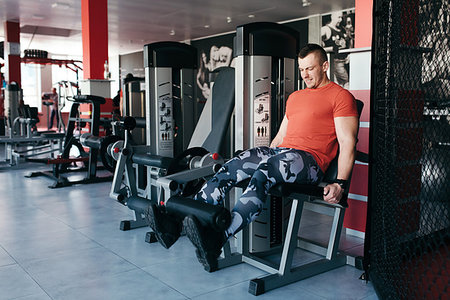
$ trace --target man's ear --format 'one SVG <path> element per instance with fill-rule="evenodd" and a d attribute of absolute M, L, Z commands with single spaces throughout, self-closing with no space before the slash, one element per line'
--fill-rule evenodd
<path fill-rule="evenodd" d="M 322 66 L 323 72 L 326 73 L 328 71 L 329 67 L 329 61 L 325 61 Z"/>

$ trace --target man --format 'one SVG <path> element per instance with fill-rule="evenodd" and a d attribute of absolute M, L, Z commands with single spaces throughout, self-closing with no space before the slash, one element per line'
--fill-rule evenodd
<path fill-rule="evenodd" d="M 189 216 L 184 219 L 183 224 L 187 235 L 196 247 L 197 258 L 209 272 L 217 270 L 217 259 L 221 252 L 221 248 L 228 239 L 257 218 L 261 211 L 269 188 L 278 182 L 308 183 L 315 184 L 321 181 L 330 162 L 336 155 L 339 146 L 337 182 L 325 186 L 323 199 L 330 203 L 339 203 L 354 164 L 356 139 L 358 124 L 358 115 L 354 98 L 348 91 L 328 79 L 327 72 L 329 66 L 326 53 L 323 48 L 315 44 L 308 44 L 299 53 L 298 59 L 300 72 L 307 88 L 292 93 L 287 101 L 286 112 L 279 130 L 269 147 L 259 147 L 247 150 L 229 161 L 205 184 L 195 198 L 215 205 L 222 204 L 226 194 L 230 189 L 243 180 L 250 178 L 250 182 L 233 209 L 231 226 L 224 232 L 218 233 L 209 228 L 202 227 L 195 217 Z M 148 216 L 150 225 L 155 232 L 159 241 L 168 249 L 178 238 L 181 227 L 155 206 L 150 206 Z"/>
<path fill-rule="evenodd" d="M 58 95 L 56 91 L 56 88 L 52 88 L 52 92 L 50 93 L 43 93 L 42 95 L 42 99 L 50 100 L 51 104 L 51 111 L 50 120 L 48 126 L 48 130 L 52 129 L 53 127 L 53 121 L 56 116 L 56 125 L 57 127 L 59 122 L 58 103 Z"/>

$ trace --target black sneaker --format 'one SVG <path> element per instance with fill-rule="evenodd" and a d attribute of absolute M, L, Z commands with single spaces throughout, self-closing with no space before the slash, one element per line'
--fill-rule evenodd
<path fill-rule="evenodd" d="M 221 253 L 221 249 L 226 241 L 224 233 L 220 233 L 210 229 L 204 227 L 200 225 L 197 219 L 193 216 L 188 216 L 184 219 L 183 223 L 186 234 L 196 248 L 196 255 L 199 262 L 203 265 L 205 270 L 209 272 L 215 272 L 218 268 L 218 258 Z"/>
<path fill-rule="evenodd" d="M 166 214 L 160 211 L 156 205 L 154 204 L 149 206 L 148 211 L 146 215 L 149 225 L 154 232 L 158 241 L 167 249 L 168 249 L 177 241 L 180 236 L 181 230 L 182 229 L 181 222 L 177 222 L 177 221 Z"/>

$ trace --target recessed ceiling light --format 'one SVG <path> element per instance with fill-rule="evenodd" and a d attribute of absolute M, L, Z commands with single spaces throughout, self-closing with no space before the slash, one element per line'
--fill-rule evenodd
<path fill-rule="evenodd" d="M 226 21 L 227 19 L 227 23 L 231 23 L 232 22 L 232 18 L 231 17 L 227 17 Z"/>
<path fill-rule="evenodd" d="M 210 25 L 206 24 L 205 26 L 204 24 L 204 28 L 210 28 Z"/>
<path fill-rule="evenodd" d="M 302 6 L 304 7 L 306 7 L 312 4 L 311 3 L 309 0 L 302 0 Z"/>
<path fill-rule="evenodd" d="M 249 17 L 247 18 L 255 18 L 255 15 L 251 14 L 247 16 Z"/>
<path fill-rule="evenodd" d="M 37 20 L 43 20 L 46 18 L 42 15 L 34 14 L 32 15 L 32 19 Z"/>
<path fill-rule="evenodd" d="M 169 34 L 169 35 L 174 36 L 175 35 L 175 31 L 172 29 Z"/>
<path fill-rule="evenodd" d="M 71 7 L 70 4 L 61 2 L 56 2 L 52 4 L 52 8 L 54 8 L 69 9 Z"/>

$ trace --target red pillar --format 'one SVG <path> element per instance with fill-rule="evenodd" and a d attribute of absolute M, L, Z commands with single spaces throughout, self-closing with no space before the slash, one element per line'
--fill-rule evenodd
<path fill-rule="evenodd" d="M 18 22 L 6 21 L 4 24 L 6 34 L 5 45 L 5 67 L 6 65 L 5 79 L 9 85 L 12 82 L 16 82 L 20 88 L 21 84 L 21 70 L 20 66 L 21 62 L 20 53 L 20 27 Z"/>
<path fill-rule="evenodd" d="M 355 48 L 371 47 L 372 39 L 372 11 L 373 1 L 369 0 L 355 0 Z"/>
<path fill-rule="evenodd" d="M 107 4 L 107 0 L 82 0 L 81 3 L 82 31 L 83 55 L 83 69 L 84 79 L 104 79 L 104 64 L 108 59 L 108 27 Z"/>

